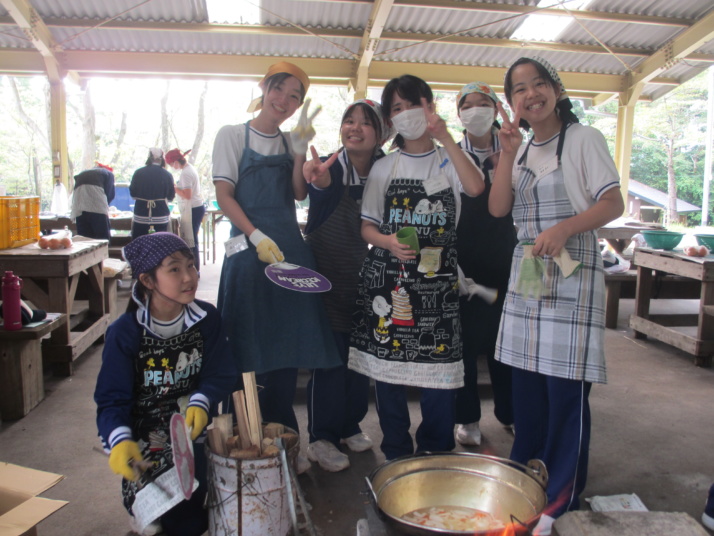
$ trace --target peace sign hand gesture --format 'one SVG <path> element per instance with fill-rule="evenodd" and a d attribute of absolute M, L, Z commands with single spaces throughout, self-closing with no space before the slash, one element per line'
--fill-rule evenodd
<path fill-rule="evenodd" d="M 446 122 L 437 114 L 436 114 L 428 104 L 426 98 L 422 97 L 421 102 L 427 122 L 427 130 L 432 138 L 433 138 L 445 145 L 444 139 L 451 136 L 447 129 Z"/>
<path fill-rule="evenodd" d="M 296 126 L 290 133 L 293 151 L 297 155 L 302 155 L 306 153 L 308 148 L 308 143 L 315 137 L 316 133 L 313 127 L 313 121 L 320 112 L 322 108 L 319 104 L 309 116 L 308 111 L 311 101 L 308 97 L 303 106 Z"/>
<path fill-rule="evenodd" d="M 324 162 L 321 161 L 317 152 L 314 146 L 310 146 L 312 159 L 306 161 L 303 165 L 303 174 L 307 183 L 312 184 L 318 188 L 327 188 L 331 183 L 331 179 L 329 169 L 337 159 L 340 153 L 339 151 L 334 153 Z"/>
<path fill-rule="evenodd" d="M 514 118 L 510 120 L 505 110 L 499 101 L 496 106 L 503 121 L 498 135 L 501 146 L 502 152 L 515 154 L 523 141 L 523 136 L 519 128 L 519 123 L 523 105 L 520 101 L 516 106 Z"/>

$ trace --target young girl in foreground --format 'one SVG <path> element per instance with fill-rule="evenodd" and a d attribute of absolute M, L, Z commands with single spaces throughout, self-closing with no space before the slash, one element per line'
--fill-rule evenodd
<path fill-rule="evenodd" d="M 410 424 L 406 386 L 421 387 L 422 422 L 416 433 L 417 451 L 448 451 L 454 448 L 454 390 L 464 384 L 460 333 L 456 243 L 456 224 L 459 216 L 461 187 L 470 196 L 478 195 L 484 188 L 481 172 L 451 137 L 442 118 L 435 114 L 431 88 L 422 80 L 409 74 L 389 81 L 383 92 L 382 107 L 398 134 L 394 143 L 400 148 L 375 163 L 369 175 L 362 202 L 362 237 L 373 245 L 362 267 L 356 322 L 352 334 L 349 367 L 376 380 L 377 408 L 383 435 L 381 448 L 387 459 L 414 453 L 414 444 L 409 432 Z M 404 227 L 416 227 L 421 252 L 398 242 L 396 232 Z M 439 141 L 444 147 L 436 147 L 432 139 Z"/>
<path fill-rule="evenodd" d="M 166 535 L 197 536 L 208 530 L 208 517 L 203 505 L 206 489 L 206 465 L 203 440 L 197 441 L 207 424 L 210 409 L 223 400 L 228 403 L 230 393 L 237 388 L 237 374 L 218 311 L 208 303 L 195 300 L 198 278 L 191 249 L 175 234 L 159 232 L 137 238 L 124 247 L 124 255 L 137 279 L 127 311 L 107 329 L 102 366 L 98 376 L 94 397 L 97 407 L 97 424 L 104 447 L 110 450 L 109 464 L 112 471 L 123 476 L 122 485 L 123 502 L 131 516 L 132 528 L 141 533 L 133 511 L 138 492 L 147 484 L 173 468 L 173 455 L 170 437 L 170 419 L 177 412 L 185 413 L 187 425 L 191 430 L 199 486 L 188 501 L 182 501 L 162 515 L 153 525 L 160 523 Z M 131 464 L 143 460 L 151 462 L 151 467 L 144 472 L 134 470 Z"/>
<path fill-rule="evenodd" d="M 308 427 L 310 438 L 307 456 L 328 471 L 338 471 L 349 467 L 349 457 L 338 449 L 342 439 L 352 451 L 360 452 L 372 448 L 372 440 L 361 431 L 360 423 L 368 411 L 369 378 L 347 368 L 350 333 L 357 295 L 360 268 L 368 252 L 367 244 L 361 236 L 360 209 L 365 182 L 374 162 L 385 154 L 380 149 L 388 137 L 388 131 L 380 105 L 368 98 L 351 103 L 343 114 L 340 131 L 343 148 L 327 158 L 319 159 L 313 146 L 313 158 L 306 163 L 303 169 L 308 188 L 310 207 L 306 229 L 306 240 L 315 254 L 318 271 L 332 282 L 332 289 L 322 295 L 343 366 L 326 369 L 313 369 L 308 385 Z"/>
<path fill-rule="evenodd" d="M 601 132 L 578 124 L 569 99 L 555 70 L 543 59 L 520 58 L 508 69 L 503 89 L 515 116 L 511 122 L 499 104 L 503 122 L 500 134 L 501 154 L 489 200 L 490 213 L 499 218 L 512 209 L 520 240 L 514 254 L 509 285 L 497 344 L 496 359 L 513 367 L 513 393 L 516 434 L 510 458 L 522 464 L 535 457 L 544 460 L 549 473 L 547 493 L 549 503 L 534 534 L 549 535 L 554 518 L 579 507 L 579 496 L 586 484 L 590 435 L 590 410 L 588 400 L 592 382 L 605 383 L 604 334 L 604 280 L 602 262 L 595 230 L 621 215 L 624 209 L 617 172 Z M 524 147 L 519 126 L 533 129 L 533 136 Z"/>

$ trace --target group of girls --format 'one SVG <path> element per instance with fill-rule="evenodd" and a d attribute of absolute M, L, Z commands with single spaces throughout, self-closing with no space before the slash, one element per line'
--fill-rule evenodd
<path fill-rule="evenodd" d="M 208 410 L 233 387 L 234 377 L 214 386 L 213 368 L 231 354 L 239 372 L 256 371 L 262 418 L 299 430 L 293 406 L 298 368 L 309 369 L 307 457 L 330 472 L 350 466 L 340 444 L 358 452 L 373 446 L 359 426 L 367 411 L 369 377 L 375 381 L 377 410 L 382 433 L 381 449 L 387 459 L 415 453 L 407 403 L 407 387 L 419 387 L 422 418 L 416 434 L 416 451 L 449 451 L 455 447 L 454 434 L 462 444 L 480 444 L 480 410 L 476 382 L 476 355 L 486 354 L 496 394 L 496 418 L 517 430 L 511 456 L 518 463 L 540 457 L 549 468 L 548 507 L 535 533 L 548 535 L 553 519 L 578 505 L 578 495 L 585 485 L 590 432 L 589 393 L 592 382 L 604 382 L 604 281 L 595 230 L 623 212 L 618 176 L 601 133 L 579 124 L 558 75 L 543 59 L 523 57 L 506 72 L 505 96 L 515 117 L 509 118 L 491 87 L 478 83 L 466 85 L 457 97 L 457 110 L 466 130 L 459 146 L 435 111 L 432 91 L 424 81 L 408 74 L 392 80 L 384 88 L 381 105 L 369 100 L 356 101 L 345 109 L 340 129 L 342 148 L 326 157 L 305 158 L 314 132 L 305 97 L 311 81 L 298 66 L 284 62 L 273 65 L 260 83 L 262 94 L 248 109 L 258 114 L 244 125 L 223 126 L 215 139 L 213 177 L 218 203 L 232 224 L 220 281 L 218 310 L 230 332 L 226 346 L 221 333 L 216 355 L 205 355 L 188 406 Z M 162 282 L 164 263 L 178 255 L 174 251 L 149 270 L 136 297 L 140 312 L 119 320 L 131 324 L 140 341 L 162 336 L 163 325 L 193 321 L 194 306 L 213 314 L 209 305 L 192 301 L 195 285 Z M 264 275 L 265 264 L 284 261 L 319 270 L 331 280 L 334 289 L 322 295 L 289 291 L 269 282 Z M 147 454 L 144 424 L 124 412 L 110 421 L 98 386 L 100 433 L 113 449 L 142 437 L 142 454 Z M 136 340 L 126 346 L 124 388 L 140 382 Z M 305 240 L 296 221 L 294 202 L 311 196 Z M 562 251 L 581 263 L 581 269 L 565 278 L 556 262 Z M 400 242 L 396 232 L 405 227 L 416 227 L 419 250 Z M 495 304 L 472 296 L 474 284 L 499 289 Z M 155 310 L 156 303 L 184 303 L 181 319 Z M 297 126 L 288 136 L 278 129 L 305 102 Z M 129 479 L 126 452 L 111 467 Z M 209 417 L 192 412 L 195 439 Z M 381 148 L 394 130 L 396 150 L 385 156 Z M 519 127 L 534 131 L 524 147 Z M 106 349 L 104 370 L 116 356 Z M 298 458 L 299 470 L 309 466 L 309 460 Z"/>

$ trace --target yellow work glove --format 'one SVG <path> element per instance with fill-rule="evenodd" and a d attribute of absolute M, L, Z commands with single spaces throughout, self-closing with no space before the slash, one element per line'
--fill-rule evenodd
<path fill-rule="evenodd" d="M 122 476 L 126 479 L 132 481 L 138 480 L 139 473 L 135 472 L 132 466 L 132 462 L 141 462 L 143 459 L 137 442 L 130 440 L 124 440 L 115 445 L 111 450 L 109 458 L 109 465 L 113 472 Z"/>
<path fill-rule="evenodd" d="M 208 414 L 203 408 L 196 406 L 189 406 L 186 411 L 186 416 L 185 421 L 187 426 L 191 431 L 191 440 L 195 441 L 198 436 L 202 433 L 208 422 Z"/>
<path fill-rule="evenodd" d="M 278 262 L 282 262 L 285 259 L 283 254 L 275 242 L 259 230 L 257 229 L 252 232 L 249 238 L 251 242 L 256 248 L 259 259 L 263 262 L 270 264 Z"/>
<path fill-rule="evenodd" d="M 576 273 L 582 268 L 582 263 L 578 261 L 573 260 L 567 250 L 563 248 L 558 255 L 553 257 L 554 261 L 560 269 L 565 279 Z"/>
<path fill-rule="evenodd" d="M 296 127 L 290 133 L 292 145 L 293 153 L 297 155 L 303 155 L 307 153 L 309 142 L 315 137 L 316 133 L 313 127 L 312 123 L 314 119 L 321 111 L 321 106 L 317 106 L 312 114 L 308 117 L 308 111 L 311 101 L 308 97 L 303 106 Z"/>

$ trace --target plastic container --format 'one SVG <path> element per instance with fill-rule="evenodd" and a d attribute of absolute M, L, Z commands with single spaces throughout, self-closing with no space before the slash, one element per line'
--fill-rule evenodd
<path fill-rule="evenodd" d="M 680 243 L 685 233 L 659 230 L 644 230 L 640 232 L 644 237 L 649 247 L 656 249 L 672 250 Z"/>
<path fill-rule="evenodd" d="M 6 271 L 2 281 L 2 308 L 4 329 L 8 331 L 20 330 L 22 328 L 21 309 L 21 296 L 22 280 L 11 271 Z"/>
<path fill-rule="evenodd" d="M 695 235 L 698 245 L 707 247 L 710 251 L 714 252 L 714 234 L 697 234 Z"/>
<path fill-rule="evenodd" d="M 36 196 L 19 197 L 15 196 L 1 196 L 0 201 L 0 249 L 16 248 L 36 242 L 39 238 L 40 232 L 40 222 L 39 218 L 40 204 L 40 198 Z"/>

